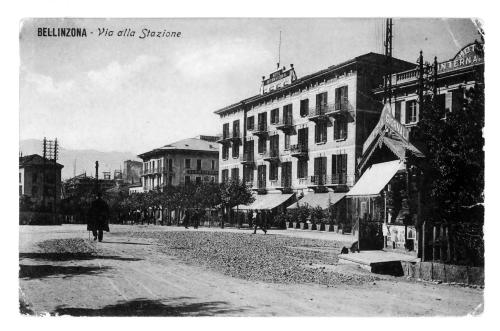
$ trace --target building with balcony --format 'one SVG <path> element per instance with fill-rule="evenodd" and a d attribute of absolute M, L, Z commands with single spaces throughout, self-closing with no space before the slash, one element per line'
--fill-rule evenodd
<path fill-rule="evenodd" d="M 375 97 L 373 90 L 381 84 L 383 76 L 387 69 L 387 57 L 373 53 L 369 53 L 297 79 L 294 66 L 279 68 L 261 81 L 261 93 L 215 111 L 220 118 L 223 134 L 220 143 L 220 177 L 222 181 L 236 179 L 244 181 L 258 193 L 256 204 L 266 193 L 287 194 L 300 193 L 300 196 L 312 193 L 340 192 L 344 193 L 355 184 L 358 159 L 361 155 L 363 144 L 377 122 L 383 105 Z M 401 71 L 413 68 L 413 64 L 393 58 L 392 69 Z"/>
<path fill-rule="evenodd" d="M 155 189 L 161 189 L 167 186 L 185 185 L 190 183 L 213 182 L 218 182 L 219 154 L 217 142 L 221 137 L 200 135 L 194 138 L 184 139 L 138 155 L 143 161 L 143 166 L 141 175 L 143 190 L 145 192 Z"/>

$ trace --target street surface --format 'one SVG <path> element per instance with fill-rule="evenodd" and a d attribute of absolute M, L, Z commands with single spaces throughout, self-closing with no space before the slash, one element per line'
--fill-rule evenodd
<path fill-rule="evenodd" d="M 347 246 L 352 239 L 336 234 L 278 230 L 263 234 L 252 235 L 250 230 L 202 228 L 196 230 L 177 227 L 111 225 L 111 233 L 105 233 L 103 243 L 89 243 L 85 225 L 64 225 L 60 226 L 20 226 L 20 298 L 25 312 L 35 314 L 90 316 L 404 316 L 463 315 L 482 312 L 483 293 L 481 289 L 413 281 L 389 276 L 374 275 L 355 265 L 334 263 L 321 267 L 343 277 L 342 281 L 323 284 L 324 279 L 318 283 L 284 283 L 256 280 L 232 276 L 232 271 L 223 272 L 198 259 L 191 259 L 188 253 L 184 256 L 180 248 L 175 251 L 159 238 L 192 237 L 210 238 L 214 236 L 224 241 L 230 232 L 244 239 L 261 241 L 271 246 L 274 240 L 281 245 L 289 240 L 296 247 L 299 239 L 313 241 L 317 239 L 328 241 L 323 249 L 332 261 L 336 261 L 337 247 Z M 73 239 L 97 246 L 98 254 L 67 257 L 44 253 L 38 244 L 51 239 Z M 320 249 L 305 243 L 301 251 Z"/>

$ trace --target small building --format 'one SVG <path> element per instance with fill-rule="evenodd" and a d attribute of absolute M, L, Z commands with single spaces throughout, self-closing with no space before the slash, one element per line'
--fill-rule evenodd
<path fill-rule="evenodd" d="M 140 161 L 130 160 L 126 160 L 125 162 L 124 160 L 124 165 L 122 175 L 122 177 L 124 184 L 135 185 L 140 183 L 142 187 L 141 178 L 142 166 L 142 162 Z"/>
<path fill-rule="evenodd" d="M 138 155 L 142 160 L 142 186 L 144 192 L 156 189 L 162 189 L 167 186 L 172 186 L 185 185 L 191 183 L 214 182 L 218 182 L 218 171 L 219 157 L 218 146 L 216 142 L 217 137 L 201 135 L 193 138 L 184 139 L 152 150 Z"/>
<path fill-rule="evenodd" d="M 31 155 L 23 156 L 19 158 L 19 195 L 29 197 L 32 203 L 42 205 L 50 210 L 53 208 L 54 204 L 58 204 L 61 198 L 61 171 L 64 166 L 53 160 L 45 159 L 36 153 Z"/>

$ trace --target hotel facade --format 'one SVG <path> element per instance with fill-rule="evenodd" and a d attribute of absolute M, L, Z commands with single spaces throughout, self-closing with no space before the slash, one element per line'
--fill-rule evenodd
<path fill-rule="evenodd" d="M 310 193 L 338 193 L 344 195 L 357 180 L 357 164 L 364 142 L 379 119 L 383 104 L 375 98 L 373 91 L 383 83 L 382 79 L 387 70 L 388 60 L 384 55 L 369 53 L 298 79 L 292 64 L 289 68 L 279 68 L 267 77 L 263 77 L 259 94 L 214 112 L 220 117 L 222 133 L 220 140 L 219 173 L 220 181 L 242 180 L 258 193 L 255 204 L 259 204 L 260 209 L 272 209 L 292 196 L 311 196 Z M 414 68 L 414 64 L 392 58 L 393 70 L 400 71 Z M 283 200 L 272 198 L 273 206 L 262 203 L 267 193 L 284 194 Z"/>

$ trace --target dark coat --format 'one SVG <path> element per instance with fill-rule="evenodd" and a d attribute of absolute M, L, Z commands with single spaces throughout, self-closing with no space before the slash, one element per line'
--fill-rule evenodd
<path fill-rule="evenodd" d="M 109 209 L 108 205 L 102 198 L 98 198 L 92 202 L 89 211 L 88 215 L 88 219 L 87 230 L 90 231 L 97 230 L 101 230 L 109 232 L 109 227 L 108 223 L 109 221 Z"/>

